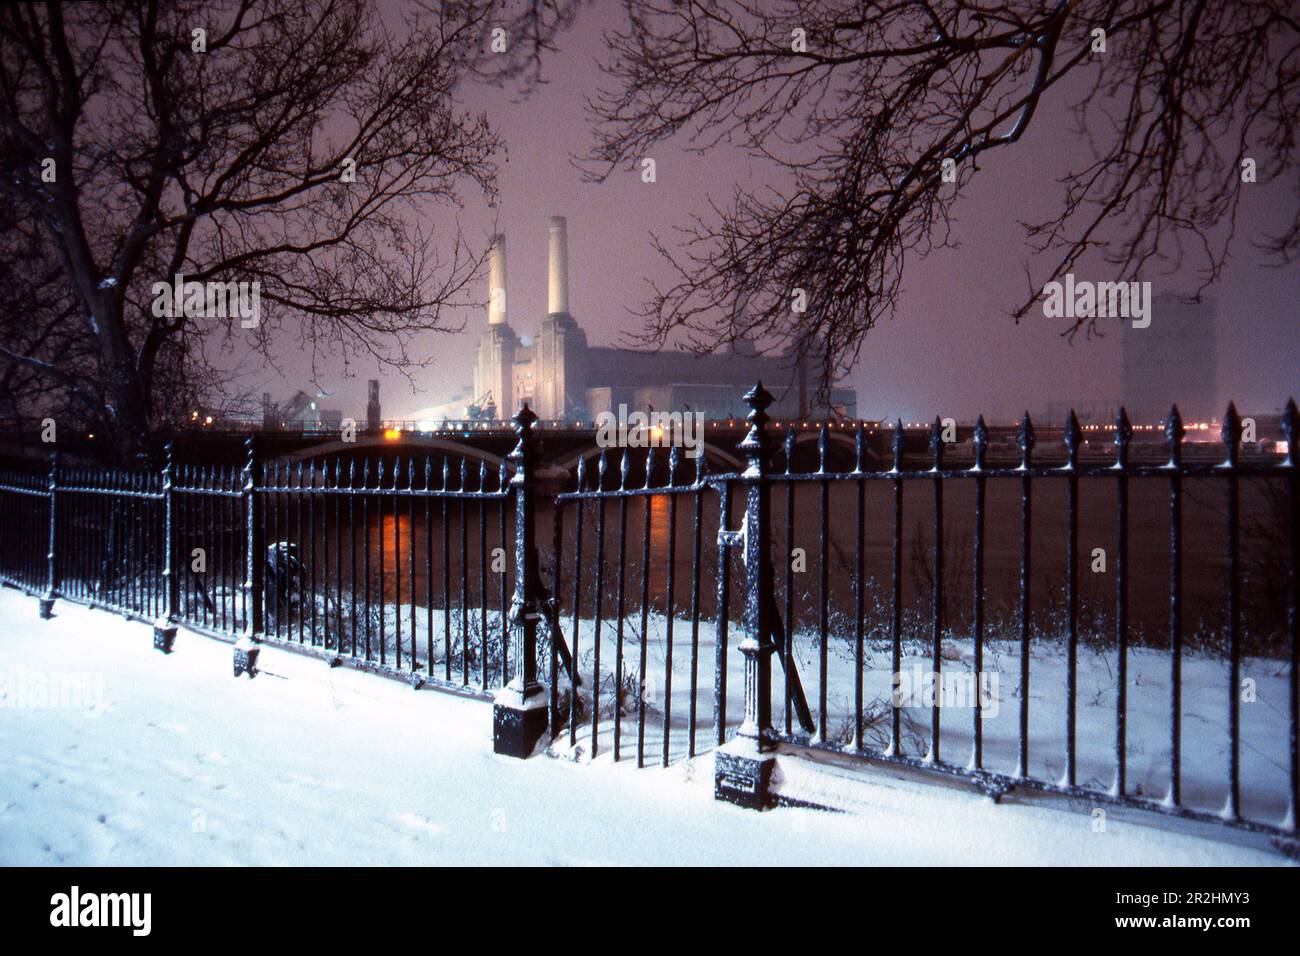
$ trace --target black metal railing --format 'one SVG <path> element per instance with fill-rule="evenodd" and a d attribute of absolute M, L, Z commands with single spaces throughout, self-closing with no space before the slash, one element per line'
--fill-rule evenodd
<path fill-rule="evenodd" d="M 165 537 L 163 476 L 155 472 L 110 469 L 92 466 L 52 468 L 50 533 L 56 558 L 51 593 L 94 606 L 106 608 L 132 618 L 154 620 L 162 613 Z"/>
<path fill-rule="evenodd" d="M 646 764 L 648 725 L 661 763 L 666 767 L 675 751 L 689 758 L 697 753 L 701 713 L 707 714 L 712 700 L 722 704 L 714 713 L 715 737 L 720 743 L 726 723 L 725 694 L 713 693 L 714 676 L 726 677 L 716 664 L 723 660 L 729 617 L 729 571 L 725 561 L 706 570 L 706 541 L 713 542 L 718 524 L 715 487 L 708 481 L 704 456 L 683 464 L 679 448 L 673 446 L 665 457 L 650 448 L 633 473 L 633 457 L 626 449 L 600 450 L 592 469 L 580 458 L 577 470 L 577 488 L 556 496 L 553 541 L 554 566 L 553 591 L 567 607 L 556 623 L 567 640 L 579 679 L 576 689 L 567 669 L 561 673 L 557 654 L 550 655 L 551 725 L 556 734 L 566 721 L 569 747 L 577 747 L 580 725 L 591 756 L 601 753 L 601 725 L 606 723 L 614 761 L 634 746 L 638 767 Z M 713 663 L 701 658 L 701 621 L 710 624 L 706 641 L 719 650 Z M 717 599 L 709 593 L 710 577 L 717 577 Z"/>
<path fill-rule="evenodd" d="M 1176 408 L 1165 423 L 1164 444 L 1138 443 L 1123 411 L 1103 447 L 1070 416 L 1057 449 L 1040 447 L 1027 414 L 1020 424 L 1014 458 L 1000 459 L 980 418 L 968 446 L 951 443 L 937 420 L 923 461 L 907 455 L 900 421 L 890 455 L 869 447 L 869 432 L 820 429 L 814 447 L 773 431 L 766 410 L 772 399 L 760 384 L 750 391 L 743 470 L 709 474 L 704 457 L 684 461 L 681 449 L 595 449 L 577 465 L 576 485 L 557 494 L 542 484 L 535 416 L 525 407 L 513 421 L 517 446 L 505 462 L 468 447 L 415 457 L 260 463 L 250 436 L 243 468 L 174 463 L 146 472 L 51 464 L 47 473 L 0 473 L 0 580 L 41 597 L 44 614 L 59 596 L 155 621 L 155 641 L 179 624 L 245 642 L 271 641 L 421 684 L 494 697 L 497 750 L 526 756 L 547 730 L 556 745 L 663 765 L 719 745 L 717 794 L 761 806 L 777 745 L 824 750 L 967 779 L 996 797 L 1015 787 L 1218 822 L 1294 839 L 1300 802 L 1297 583 L 1300 554 L 1294 401 L 1283 412 L 1284 454 L 1242 454 L 1242 421 L 1230 406 L 1217 459 L 1186 437 Z M 546 509 L 553 510 L 549 544 L 536 535 Z"/>
<path fill-rule="evenodd" d="M 1073 415 L 1064 432 L 1064 459 L 1050 464 L 1036 464 L 1034 430 L 1027 415 L 1019 428 L 1020 461 L 991 467 L 986 459 L 987 431 L 981 418 L 974 433 L 974 459 L 967 468 L 945 467 L 941 423 L 933 425 L 929 467 L 906 468 L 898 439 L 889 470 L 866 471 L 860 451 L 851 471 L 827 469 L 824 432 L 817 470 L 801 474 L 787 469 L 764 479 L 786 491 L 787 548 L 796 533 L 795 491 L 802 487 L 816 492 L 819 583 L 816 588 L 814 643 L 817 695 L 815 727 L 792 728 L 791 680 L 798 672 L 793 584 L 787 571 L 785 622 L 776 617 L 774 604 L 760 601 L 758 631 L 769 636 L 762 644 L 786 664 L 784 727 L 759 726 L 760 736 L 968 776 L 994 794 L 1017 786 L 1269 829 L 1294 829 L 1297 804 L 1295 626 L 1296 475 L 1293 450 L 1281 462 L 1240 462 L 1241 421 L 1230 406 L 1223 429 L 1225 452 L 1222 462 L 1189 464 L 1182 461 L 1183 428 L 1176 407 L 1167 423 L 1168 460 L 1161 464 L 1134 465 L 1128 461 L 1132 430 L 1121 409 L 1111 462 L 1081 464 L 1082 433 Z M 1183 541 L 1184 482 L 1200 478 L 1219 484 L 1223 496 L 1225 605 L 1221 659 L 1227 665 L 1217 694 L 1200 694 L 1196 704 L 1222 710 L 1195 714 L 1222 732 L 1227 746 L 1221 793 L 1203 792 L 1199 808 L 1184 801 L 1184 570 L 1188 562 L 1213 563 L 1203 551 L 1189 555 Z M 1168 761 L 1165 798 L 1150 797 L 1150 781 L 1134 787 L 1129 770 L 1132 695 L 1153 690 L 1136 686 L 1128 670 L 1133 655 L 1130 587 L 1135 576 L 1130 564 L 1131 483 L 1154 478 L 1168 485 L 1168 617 L 1161 649 L 1168 672 L 1159 692 L 1167 695 Z M 1284 635 L 1253 671 L 1256 680 L 1280 661 L 1286 674 L 1270 688 L 1268 706 L 1285 717 L 1266 738 L 1242 739 L 1243 668 L 1240 482 L 1247 477 L 1285 483 L 1289 504 L 1274 519 L 1289 524 L 1290 553 L 1275 556 L 1291 568 Z M 944 672 L 957 669 L 979 681 L 987 667 L 988 487 L 1001 481 L 1015 487 L 1018 586 L 1012 618 L 997 636 L 1001 651 L 1014 658 L 1010 767 L 994 768 L 986 765 L 988 706 L 969 706 L 969 730 L 958 763 L 944 757 Z M 1111 777 L 1107 781 L 1094 756 L 1087 781 L 1081 779 L 1079 746 L 1080 608 L 1079 486 L 1081 482 L 1103 482 L 1113 488 L 1113 613 L 1104 617 L 1114 643 L 1105 651 L 1113 659 Z M 936 689 L 927 705 L 906 707 L 895 697 L 905 667 L 903 543 L 905 485 L 928 488 L 930 518 L 928 635 L 912 627 L 912 651 L 921 643 L 928 658 L 925 675 Z M 852 517 L 856 542 L 851 591 L 855 602 L 851 639 L 852 697 L 849 732 L 837 738 L 828 728 L 831 644 L 828 546 L 834 524 Z M 1066 485 L 1064 540 L 1058 541 L 1065 569 L 1063 633 L 1051 633 L 1034 614 L 1035 557 L 1053 547 L 1036 539 L 1034 507 L 1044 480 Z M 877 482 L 889 487 L 890 563 L 886 612 L 873 621 L 889 663 L 871 661 L 864 631 L 873 623 L 864 606 L 870 583 L 865 570 L 866 487 Z M 971 616 L 950 627 L 944 616 L 950 603 L 944 567 L 956 550 L 945 539 L 945 493 L 960 483 L 974 484 Z M 1260 817 L 1250 820 L 1242 810 L 1242 744 L 1268 749 L 1288 770 L 1271 792 L 1253 794 Z M 1031 714 L 1044 698 L 1064 725 L 1061 760 L 1031 760 Z M 864 676 L 881 668 L 891 675 L 891 700 L 873 713 L 863 687 Z M 1062 682 L 1039 687 L 1033 664 L 1035 651 L 1046 645 L 1064 654 L 1064 668 L 1045 668 Z M 828 508 L 830 491 L 848 485 L 855 504 L 847 515 Z M 919 746 L 909 749 L 902 724 L 918 710 L 929 711 L 911 736 Z M 878 716 L 882 740 L 873 744 L 865 729 Z M 765 431 L 758 415 L 748 439 L 757 444 Z M 1296 430 L 1293 403 L 1283 424 L 1289 436 Z M 1097 658 L 1098 628 L 1093 625 L 1090 658 Z"/>
<path fill-rule="evenodd" d="M 256 551 L 266 549 L 263 620 L 253 631 L 266 640 L 315 647 L 372 669 L 433 684 L 486 691 L 507 682 L 510 674 L 506 621 L 509 566 L 507 521 L 510 499 L 505 462 L 491 469 L 482 458 L 472 470 L 465 459 L 402 457 L 318 466 L 315 462 L 270 465 L 254 489 Z"/>
<path fill-rule="evenodd" d="M 53 465 L 47 474 L 8 472 L 0 476 L 0 517 L 4 530 L 0 535 L 0 582 L 23 590 L 31 594 L 42 594 L 44 600 L 52 601 L 53 583 L 57 556 L 51 547 L 50 530 L 54 523 L 51 511 L 54 500 L 53 484 L 56 479 L 57 467 Z M 42 603 L 42 613 L 48 613 L 49 606 Z"/>
<path fill-rule="evenodd" d="M 552 669 L 552 722 L 572 746 L 600 753 L 607 733 L 616 760 L 635 742 L 637 764 L 647 762 L 646 740 L 658 745 L 657 763 L 697 754 L 696 690 L 711 668 L 717 745 L 733 735 L 761 756 L 780 742 L 965 777 L 995 796 L 1020 787 L 1294 836 L 1298 810 L 1296 647 L 1297 484 L 1294 402 L 1284 414 L 1285 456 L 1241 455 L 1241 419 L 1229 408 L 1217 460 L 1198 442 L 1193 462 L 1184 459 L 1185 433 L 1176 408 L 1169 415 L 1161 459 L 1144 442 L 1139 464 L 1132 462 L 1133 430 L 1121 411 L 1107 455 L 1070 416 L 1060 449 L 1039 449 L 1028 415 L 1020 423 L 1015 460 L 991 463 L 983 419 L 975 427 L 968 463 L 946 465 L 942 423 L 935 421 L 925 462 L 906 461 L 901 423 L 895 428 L 892 459 L 876 467 L 860 426 L 847 453 L 824 426 L 811 457 L 769 429 L 767 393 L 758 386 L 746 396 L 752 407 L 741 473 L 683 475 L 674 449 L 667 463 L 621 450 L 601 451 L 556 503 L 554 588 L 582 679 L 576 692 Z M 977 690 L 990 671 L 1002 720 L 990 719 L 988 702 L 945 699 L 945 679 L 958 677 Z M 919 702 L 899 694 L 901 683 L 915 666 L 936 692 Z M 1267 532 L 1274 543 L 1247 560 L 1243 545 Z M 1253 520 L 1243 514 L 1243 485 L 1259 483 L 1249 499 Z M 1266 575 L 1283 579 L 1263 609 Z M 738 625 L 744 640 L 729 653 L 727 632 Z M 1243 588 L 1255 589 L 1254 607 L 1243 600 Z"/>
<path fill-rule="evenodd" d="M 189 463 L 164 470 L 164 488 L 169 492 L 172 564 L 169 570 L 176 584 L 174 619 L 191 628 L 227 635 L 238 635 L 245 630 L 248 611 L 241 586 L 247 574 L 246 530 L 243 485 L 239 471 L 225 466 L 207 466 Z"/>
<path fill-rule="evenodd" d="M 53 455 L 48 475 L 14 472 L 0 473 L 0 516 L 8 532 L 0 538 L 0 581 L 40 596 L 45 616 L 57 597 L 156 622 L 155 642 L 168 651 L 177 625 L 232 640 L 243 637 L 289 645 L 403 679 L 484 694 L 507 683 L 512 673 L 507 640 L 507 600 L 512 565 L 507 517 L 511 502 L 506 465 L 440 455 L 342 462 L 257 462 L 250 436 L 243 467 L 172 462 L 171 446 L 159 471 L 62 464 Z"/>

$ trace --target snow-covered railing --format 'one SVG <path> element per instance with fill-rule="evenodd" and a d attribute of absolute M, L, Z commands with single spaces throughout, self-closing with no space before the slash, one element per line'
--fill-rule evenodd
<path fill-rule="evenodd" d="M 413 682 L 494 699 L 495 749 L 525 757 L 544 736 L 579 753 L 665 764 L 715 746 L 715 793 L 749 807 L 769 804 L 775 747 L 811 748 L 966 779 L 997 798 L 1015 787 L 1083 800 L 1096 811 L 1118 804 L 1254 830 L 1295 842 L 1300 793 L 1297 585 L 1300 544 L 1295 401 L 1287 404 L 1276 449 L 1243 455 L 1245 425 L 1231 406 L 1224 418 L 1221 459 L 1183 455 L 1185 432 L 1176 407 L 1165 422 L 1166 459 L 1129 457 L 1133 431 L 1122 409 L 1111 436 L 1114 456 L 1100 459 L 1072 414 L 1056 450 L 1039 448 L 1028 415 L 1021 421 L 1014 460 L 999 460 L 980 418 L 961 468 L 944 463 L 956 431 L 937 419 L 922 462 L 897 422 L 891 461 L 879 461 L 860 422 L 850 437 L 823 424 L 813 445 L 775 432 L 765 411 L 773 399 L 760 384 L 750 390 L 740 469 L 715 475 L 678 447 L 597 447 L 578 459 L 574 489 L 553 495 L 542 481 L 536 418 L 525 406 L 512 422 L 516 448 L 502 463 L 452 441 L 407 457 L 394 448 L 328 463 L 260 461 L 250 436 L 243 468 L 168 460 L 156 471 L 51 463 L 47 475 L 0 472 L 0 581 L 39 596 L 44 615 L 60 597 L 155 621 L 155 645 L 167 651 L 180 624 L 237 641 L 236 668 L 256 673 L 256 644 L 268 641 Z M 550 508 L 553 528 L 539 536 L 540 514 Z"/>
<path fill-rule="evenodd" d="M 862 427 L 848 448 L 823 426 L 810 462 L 793 429 L 774 435 L 765 410 L 772 398 L 759 386 L 751 390 L 743 472 L 713 475 L 671 452 L 602 449 L 556 505 L 554 590 L 580 678 L 577 689 L 552 669 L 551 720 L 574 752 L 665 763 L 717 744 L 716 793 L 748 806 L 767 802 L 774 746 L 782 743 L 966 778 L 995 797 L 1015 788 L 1066 795 L 1100 808 L 1116 803 L 1295 838 L 1298 799 L 1296 646 L 1297 483 L 1295 402 L 1283 414 L 1284 454 L 1242 455 L 1243 423 L 1232 406 L 1224 417 L 1222 456 L 1183 460 L 1184 430 L 1176 407 L 1165 425 L 1167 456 L 1129 461 L 1133 431 L 1122 409 L 1113 432 L 1113 457 L 1081 459 L 1085 435 L 1073 415 L 1062 432 L 1062 450 L 1038 449 L 1028 415 L 1020 423 L 1015 460 L 994 461 L 982 418 L 973 430 L 973 462 L 948 468 L 945 423 L 935 420 L 925 461 L 905 452 L 906 429 L 897 423 L 891 462 L 875 463 Z M 697 727 L 712 715 L 711 735 Z"/>

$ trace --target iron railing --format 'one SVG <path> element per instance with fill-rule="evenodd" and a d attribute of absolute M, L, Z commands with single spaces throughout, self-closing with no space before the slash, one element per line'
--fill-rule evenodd
<path fill-rule="evenodd" d="M 1281 425 L 1289 443 L 1285 456 L 1241 455 L 1241 419 L 1228 408 L 1220 460 L 1183 460 L 1184 432 L 1176 407 L 1167 418 L 1164 459 L 1129 460 L 1134 435 L 1122 410 L 1104 459 L 1071 415 L 1058 450 L 1039 450 L 1028 415 L 1019 426 L 1017 460 L 990 464 L 984 420 L 975 427 L 969 465 L 947 466 L 942 425 L 936 420 L 924 463 L 906 461 L 901 423 L 895 428 L 891 460 L 873 466 L 862 427 L 839 468 L 830 429 L 821 428 L 812 461 L 799 468 L 794 431 L 773 435 L 765 409 L 771 397 L 760 387 L 751 390 L 744 472 L 706 475 L 701 463 L 684 481 L 677 453 L 635 461 L 627 450 L 601 451 L 556 503 L 554 587 L 586 687 L 556 699 L 564 676 L 552 669 L 552 726 L 596 756 L 610 734 L 613 759 L 624 757 L 626 722 L 634 723 L 637 765 L 646 762 L 647 735 L 659 746 L 658 763 L 697 754 L 696 700 L 700 673 L 711 668 L 717 745 L 731 735 L 750 740 L 756 756 L 784 743 L 967 778 L 996 798 L 1015 787 L 1295 836 L 1297 808 L 1297 529 L 1296 408 L 1289 403 Z M 1286 570 L 1283 604 L 1268 635 L 1243 633 L 1242 484 L 1250 480 L 1271 486 L 1258 526 L 1282 529 L 1267 560 Z M 990 721 L 986 705 L 943 714 L 945 677 L 956 675 L 979 682 L 988 669 L 1002 678 L 1010 724 Z M 1187 577 L 1219 576 L 1224 590 L 1218 619 L 1189 628 Z M 1158 548 L 1152 532 L 1164 522 L 1165 615 L 1156 614 L 1151 567 L 1133 568 L 1131 526 L 1138 524 L 1144 562 Z M 938 693 L 920 705 L 899 698 L 899 681 L 919 662 Z M 927 511 L 909 557 L 922 566 L 924 591 L 908 578 L 907 512 Z M 1047 588 L 1035 562 L 1063 564 L 1064 581 Z M 954 544 L 947 532 L 960 522 L 970 523 L 973 540 Z M 954 595 L 945 564 L 970 566 Z M 1210 523 L 1220 532 L 1222 560 L 1205 543 Z M 989 570 L 1015 573 L 1010 587 L 989 584 Z M 1251 755 L 1252 785 L 1243 793 L 1243 749 Z M 733 622 L 740 624 L 739 655 L 727 649 Z M 1197 593 L 1198 616 L 1219 598 Z M 728 718 L 728 703 L 745 706 L 740 723 Z M 1129 592 L 1141 580 L 1140 621 Z M 1133 486 L 1141 486 L 1141 513 L 1133 513 Z M 1197 523 L 1186 526 L 1188 502 L 1196 506 Z M 1097 595 L 1102 579 L 1113 589 L 1108 601 Z M 1109 764 L 1097 750 L 1109 736 Z M 1095 574 L 1099 544 L 1107 567 Z M 1243 707 L 1264 700 L 1244 722 Z M 699 587 L 712 576 L 717 593 Z"/>
<path fill-rule="evenodd" d="M 50 536 L 50 529 L 55 526 L 53 512 L 58 459 L 54 456 L 48 475 L 8 471 L 0 477 L 0 519 L 5 531 L 0 536 L 0 582 L 42 596 L 42 613 L 47 614 L 52 603 L 58 555 Z"/>
<path fill-rule="evenodd" d="M 47 474 L 0 473 L 0 580 L 40 596 L 45 614 L 58 596 L 157 621 L 156 641 L 180 624 L 231 639 L 272 641 L 416 683 L 496 698 L 497 749 L 524 756 L 547 728 L 555 744 L 664 764 L 720 744 L 760 766 L 778 746 L 810 748 L 967 779 L 996 797 L 1015 787 L 1222 823 L 1295 839 L 1300 799 L 1297 662 L 1297 570 L 1300 560 L 1294 401 L 1282 415 L 1285 455 L 1241 454 L 1242 424 L 1233 407 L 1224 418 L 1222 460 L 1187 455 L 1177 408 L 1167 418 L 1164 460 L 1132 455 L 1133 432 L 1122 410 L 1105 458 L 1071 415 L 1059 449 L 1039 449 L 1028 415 L 1021 424 L 1014 461 L 990 461 L 989 430 L 977 422 L 967 464 L 947 465 L 943 426 L 936 420 L 925 462 L 908 461 L 900 422 L 882 462 L 859 424 L 849 443 L 822 426 L 813 449 L 772 431 L 762 384 L 750 390 L 743 470 L 710 475 L 703 457 L 684 463 L 680 450 L 595 449 L 578 464 L 576 486 L 557 494 L 541 485 L 535 416 L 525 407 L 515 419 L 516 449 L 502 462 L 474 450 L 345 462 L 258 462 L 250 436 L 243 468 L 165 462 L 160 472 L 62 466 L 54 456 Z M 1005 680 L 1008 719 L 999 724 L 984 700 L 948 716 L 947 676 L 978 682 L 989 673 Z M 717 772 L 720 797 L 753 783 L 747 802 L 767 801 L 765 776 L 745 781 L 734 760 Z M 935 688 L 921 705 L 899 693 L 910 667 Z M 536 528 L 546 508 L 553 509 L 550 545 L 539 543 Z M 1257 540 L 1270 534 L 1275 547 L 1260 556 Z M 1245 484 L 1268 492 L 1243 499 Z M 712 733 L 701 731 L 711 705 Z"/>
<path fill-rule="evenodd" d="M 511 560 L 507 518 L 511 502 L 506 465 L 434 455 L 331 463 L 257 461 L 251 436 L 243 467 L 173 462 L 170 445 L 160 471 L 61 464 L 53 455 L 48 476 L 19 472 L 0 474 L 0 517 L 8 529 L 0 545 L 0 581 L 40 596 L 45 616 L 57 597 L 155 622 L 157 645 L 168 651 L 177 625 L 231 640 L 280 643 L 405 680 L 486 695 L 511 677 L 506 627 Z"/>
<path fill-rule="evenodd" d="M 929 467 L 906 469 L 899 440 L 889 470 L 864 470 L 861 437 L 853 470 L 833 471 L 827 467 L 824 431 L 816 471 L 800 473 L 787 469 L 763 479 L 786 493 L 787 548 L 795 533 L 795 490 L 809 485 L 818 495 L 817 698 L 815 727 L 792 728 L 792 678 L 797 674 L 790 574 L 787 570 L 784 630 L 773 602 L 759 601 L 756 613 L 761 652 L 775 653 L 786 665 L 784 727 L 771 727 L 760 708 L 759 739 L 788 742 L 964 776 L 995 795 L 1020 787 L 1278 832 L 1295 830 L 1299 800 L 1296 738 L 1296 469 L 1293 449 L 1280 462 L 1240 461 L 1241 422 L 1231 406 L 1223 424 L 1224 458 L 1220 463 L 1182 462 L 1183 427 L 1176 407 L 1167 422 L 1168 460 L 1161 464 L 1134 465 L 1128 461 L 1132 432 L 1122 408 L 1115 431 L 1113 462 L 1081 465 L 1082 432 L 1072 415 L 1064 432 L 1064 459 L 1052 464 L 1036 464 L 1034 429 L 1026 414 L 1019 432 L 1020 461 L 993 467 L 986 462 L 987 431 L 981 418 L 974 432 L 974 460 L 967 468 L 945 468 L 941 423 L 933 424 Z M 906 709 L 896 698 L 888 701 L 885 740 L 874 746 L 865 734 L 864 677 L 870 672 L 864 632 L 871 622 L 865 608 L 864 530 L 871 519 L 864 507 L 866 486 L 883 482 L 892 492 L 887 647 L 895 688 L 903 669 L 903 486 L 929 487 L 931 520 L 928 673 L 936 689 L 922 736 L 925 749 L 909 753 L 901 730 Z M 1190 556 L 1183 540 L 1184 481 L 1200 477 L 1222 484 L 1225 517 L 1225 673 L 1217 693 L 1222 721 L 1210 711 L 1195 715 L 1224 729 L 1228 746 L 1221 808 L 1184 801 L 1184 568 Z M 991 769 L 985 761 L 986 706 L 971 706 L 969 746 L 957 762 L 946 758 L 942 749 L 943 674 L 954 666 L 944 658 L 947 641 L 967 643 L 970 673 L 977 681 L 985 672 L 987 588 L 984 573 L 988 553 L 987 488 L 996 481 L 1012 483 L 1018 493 L 1019 582 L 1014 623 L 1014 756 L 1011 768 Z M 1168 762 L 1165 797 L 1152 797 L 1133 785 L 1129 773 L 1131 695 L 1140 692 L 1129 676 L 1131 647 L 1130 483 L 1141 478 L 1167 482 L 1169 557 L 1167 639 Z M 1284 482 L 1289 506 L 1274 519 L 1289 523 L 1289 554 L 1275 557 L 1290 564 L 1285 641 L 1277 648 L 1286 668 L 1284 697 L 1267 703 L 1288 716 L 1286 729 L 1268 739 L 1242 740 L 1243 674 L 1240 482 L 1247 476 Z M 1106 482 L 1114 490 L 1113 612 L 1108 619 L 1113 641 L 1113 776 L 1107 782 L 1095 765 L 1085 783 L 1079 769 L 1080 580 L 1080 481 Z M 852 731 L 847 742 L 828 734 L 829 561 L 827 547 L 835 517 L 828 506 L 830 492 L 836 485 L 852 488 L 854 537 L 852 657 Z M 1064 541 L 1058 541 L 1066 567 L 1064 635 L 1044 633 L 1031 614 L 1034 580 L 1034 502 L 1042 481 L 1063 482 L 1066 488 Z M 945 493 L 954 483 L 974 484 L 971 607 L 969 625 L 948 627 L 945 561 L 954 551 L 945 544 Z M 1059 639 L 1065 648 L 1064 684 L 1042 690 L 1064 722 L 1063 762 L 1058 776 L 1031 762 L 1031 716 L 1037 689 L 1032 664 L 1035 646 Z M 1258 809 L 1272 809 L 1271 820 L 1244 814 L 1241 790 L 1243 742 L 1268 749 L 1287 762 L 1285 793 L 1253 794 Z M 748 442 L 766 448 L 761 407 L 756 407 Z M 1289 437 L 1296 432 L 1293 402 L 1283 423 Z M 1194 551 L 1190 559 L 1206 563 L 1211 556 Z"/>
<path fill-rule="evenodd" d="M 679 448 L 673 446 L 665 461 L 650 449 L 639 467 L 640 484 L 633 481 L 633 458 L 626 450 L 615 451 L 617 466 L 611 467 L 611 451 L 601 449 L 590 472 L 585 458 L 578 460 L 576 489 L 556 496 L 552 551 L 554 558 L 553 592 L 567 599 L 568 642 L 579 676 L 579 687 L 569 684 L 566 702 L 557 693 L 562 681 L 554 653 L 550 661 L 550 715 L 554 734 L 567 722 L 569 747 L 577 747 L 579 726 L 586 723 L 591 757 L 601 753 L 601 723 L 609 724 L 613 760 L 619 760 L 627 746 L 625 717 L 634 718 L 634 744 L 638 767 L 646 762 L 648 712 L 660 724 L 659 761 L 667 767 L 674 749 L 673 717 L 686 714 L 684 756 L 696 755 L 702 691 L 714 683 L 701 684 L 700 629 L 706 613 L 713 623 L 717 653 L 713 675 L 725 683 L 725 653 L 730 583 L 727 562 L 711 568 L 717 579 L 717 600 L 710 609 L 705 574 L 705 541 L 716 535 L 718 511 L 704 507 L 717 493 L 707 477 L 704 456 L 683 467 Z M 725 692 L 713 694 L 715 739 L 721 743 L 726 725 Z M 684 631 L 689 636 L 684 655 L 674 656 L 674 644 Z M 564 519 L 572 511 L 571 526 Z"/>

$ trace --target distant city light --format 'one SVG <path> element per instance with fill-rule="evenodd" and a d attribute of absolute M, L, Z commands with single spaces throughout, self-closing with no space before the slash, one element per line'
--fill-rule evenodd
<path fill-rule="evenodd" d="M 401 438 L 401 430 L 397 428 L 388 428 L 383 432 L 385 440 L 397 440 Z"/>

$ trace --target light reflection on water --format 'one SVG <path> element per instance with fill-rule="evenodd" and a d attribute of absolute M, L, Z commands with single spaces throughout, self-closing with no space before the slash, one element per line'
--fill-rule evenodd
<path fill-rule="evenodd" d="M 314 571 L 316 584 L 350 588 L 355 564 L 358 589 L 369 550 L 372 600 L 380 600 L 380 553 L 383 557 L 382 594 L 385 601 L 442 604 L 445 578 L 449 578 L 451 600 L 459 604 L 463 568 L 469 605 L 481 603 L 479 503 L 466 502 L 463 539 L 460 501 L 447 501 L 447 524 L 442 523 L 442 501 L 430 502 L 428 538 L 423 502 L 379 497 L 370 499 L 368 524 L 360 500 L 354 501 L 355 538 L 336 539 L 338 525 L 348 528 L 349 508 L 320 507 L 315 514 L 315 548 L 310 547 L 310 512 L 304 512 L 301 538 L 292 506 L 281 517 L 277 536 L 299 542 L 306 571 Z M 625 574 L 625 608 L 638 610 L 643 576 L 641 557 L 646 528 L 650 547 L 648 592 L 651 605 L 662 609 L 666 596 L 670 547 L 675 560 L 675 609 L 686 614 L 692 598 L 694 494 L 658 495 L 627 498 L 627 532 L 621 561 Z M 1159 630 L 1167 611 L 1167 492 L 1163 483 L 1134 480 L 1130 489 L 1130 620 Z M 985 539 L 985 581 L 990 609 L 1015 609 L 1020 556 L 1018 486 L 990 481 Z M 1184 537 L 1184 585 L 1189 614 L 1219 599 L 1223 578 L 1223 521 L 1220 513 L 1197 504 L 1189 490 Z M 1035 607 L 1059 600 L 1064 576 L 1064 483 L 1045 481 L 1034 485 L 1033 567 Z M 945 603 L 955 620 L 969 614 L 973 516 L 970 481 L 946 492 Z M 831 489 L 828 513 L 831 603 L 846 614 L 854 607 L 856 495 L 853 486 L 838 483 Z M 930 488 L 913 481 L 905 495 L 902 567 L 904 604 L 929 603 L 926 569 L 932 544 Z M 869 482 L 864 504 L 864 572 L 876 595 L 888 601 L 893 517 L 889 482 Z M 806 572 L 794 576 L 797 619 L 814 612 L 820 590 L 820 531 L 822 520 L 816 483 L 806 483 L 796 496 L 794 546 L 804 549 Z M 1110 545 L 1114 539 L 1113 487 L 1101 481 L 1080 485 L 1080 560 L 1097 544 Z M 710 490 L 704 496 L 699 599 L 706 617 L 712 615 L 717 585 L 717 495 Z M 618 500 L 605 501 L 603 593 L 604 614 L 612 609 L 619 563 Z M 594 609 L 596 504 L 584 503 L 582 565 L 583 607 Z M 785 493 L 779 486 L 772 493 L 773 557 L 777 588 L 783 595 L 787 567 Z M 572 607 L 576 502 L 564 508 L 562 604 Z M 552 507 L 544 502 L 537 512 L 537 537 L 545 582 L 552 583 Z M 1103 575 L 1080 575 L 1081 597 L 1106 613 L 1110 608 L 1114 580 Z M 498 502 L 487 506 L 487 561 L 501 545 Z M 507 504 L 506 569 L 513 569 L 513 514 Z M 488 573 L 486 596 L 490 607 L 499 604 L 500 575 Z M 734 488 L 730 528 L 738 529 L 744 505 Z M 731 582 L 736 601 L 743 596 L 744 581 L 737 561 Z M 676 534 L 670 543 L 671 498 L 676 499 Z M 444 567 L 444 527 L 450 570 Z M 1243 500 L 1244 514 L 1256 504 Z M 868 614 L 879 610 L 868 600 Z"/>
<path fill-rule="evenodd" d="M 381 516 L 372 502 L 367 523 L 359 503 L 356 509 L 354 530 L 350 536 L 346 508 L 336 524 L 332 508 L 316 514 L 314 547 L 311 540 L 312 526 L 309 516 L 303 519 L 302 535 L 298 535 L 296 518 L 281 527 L 279 536 L 298 545 L 305 578 L 313 580 L 318 591 L 339 587 L 350 592 L 355 579 L 357 595 L 363 594 L 368 560 L 371 601 L 382 599 L 387 602 L 427 604 L 431 596 L 436 607 L 442 605 L 444 587 L 449 584 L 453 601 L 459 603 L 463 575 L 467 600 L 473 605 L 480 604 L 481 536 L 478 504 L 467 506 L 464 515 L 464 548 L 459 504 L 451 501 L 444 526 L 440 502 L 432 504 L 426 526 L 423 501 L 416 501 L 413 515 L 403 500 L 394 514 L 391 500 L 384 500 Z M 495 549 L 501 547 L 499 517 L 494 505 L 486 512 L 487 560 L 490 567 Z M 490 606 L 498 605 L 500 576 L 489 571 L 487 578 L 487 596 Z M 446 531 L 446 557 L 444 562 L 444 527 Z"/>

